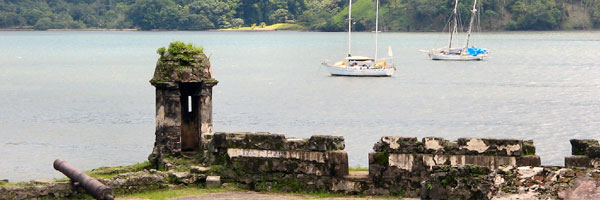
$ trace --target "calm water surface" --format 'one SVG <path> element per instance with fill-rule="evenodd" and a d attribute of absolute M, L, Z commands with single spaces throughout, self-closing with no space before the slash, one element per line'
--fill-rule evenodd
<path fill-rule="evenodd" d="M 219 131 L 266 131 L 285 134 L 291 137 L 308 137 L 314 134 L 344 135 L 351 165 L 367 166 L 367 155 L 380 137 L 389 135 L 421 137 L 436 136 L 451 139 L 462 137 L 484 137 L 533 139 L 544 165 L 563 165 L 564 156 L 570 155 L 569 138 L 600 138 L 600 32 L 528 32 L 482 33 L 475 35 L 472 44 L 490 49 L 491 54 L 488 60 L 481 62 L 452 62 L 430 61 L 418 50 L 445 46 L 447 36 L 442 33 L 384 33 L 380 35 L 380 52 L 386 52 L 387 45 L 393 45 L 398 72 L 392 78 L 365 78 L 331 77 L 320 64 L 324 60 L 336 60 L 346 55 L 346 33 L 262 32 L 0 32 L 0 162 L 0 180 L 21 181 L 42 177 L 61 177 L 52 167 L 53 159 L 62 157 L 77 167 L 87 170 L 102 166 L 123 165 L 144 161 L 151 152 L 154 138 L 154 89 L 148 82 L 152 75 L 157 58 L 156 49 L 176 40 L 203 45 L 211 60 L 216 77 L 220 82 L 214 89 L 214 130 Z M 353 36 L 354 55 L 372 55 L 374 50 L 373 34 L 356 32 Z"/>

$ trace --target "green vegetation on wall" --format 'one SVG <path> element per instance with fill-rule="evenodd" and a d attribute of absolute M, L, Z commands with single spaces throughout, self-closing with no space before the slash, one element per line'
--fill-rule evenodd
<path fill-rule="evenodd" d="M 33 28 L 38 30 L 57 29 L 80 29 L 84 28 L 125 29 L 134 28 L 144 30 L 160 29 L 181 30 L 198 30 L 236 28 L 244 26 L 249 27 L 261 24 L 268 25 L 280 23 L 297 23 L 311 30 L 322 31 L 345 31 L 347 28 L 348 0 L 0 0 L 0 28 Z M 477 8 L 479 12 L 478 22 L 480 30 L 544 30 L 600 28 L 600 0 L 480 0 Z M 454 0 L 380 0 L 380 11 L 381 29 L 388 31 L 442 31 L 446 26 L 454 5 Z M 354 31 L 369 31 L 374 29 L 375 0 L 353 0 L 353 11 Z M 458 7 L 460 23 L 463 28 L 467 25 L 473 0 L 461 0 Z"/>
<path fill-rule="evenodd" d="M 193 81 L 198 81 L 202 80 L 206 81 L 210 80 L 213 81 L 209 73 L 210 63 L 208 57 L 203 53 L 203 48 L 199 46 L 195 46 L 191 43 L 187 44 L 179 41 L 170 42 L 169 48 L 162 47 L 156 50 L 160 57 L 158 60 L 154 75 L 150 82 L 153 83 L 169 82 L 182 81 L 186 82 Z"/>

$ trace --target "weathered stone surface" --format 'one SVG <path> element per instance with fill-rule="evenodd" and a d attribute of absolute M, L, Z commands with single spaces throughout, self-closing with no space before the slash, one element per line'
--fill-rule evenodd
<path fill-rule="evenodd" d="M 334 151 L 326 152 L 326 154 L 327 164 L 332 171 L 332 172 L 331 176 L 336 177 L 342 177 L 348 175 L 349 171 L 348 162 L 348 156 L 346 152 L 341 150 L 336 150 L 338 151 Z"/>
<path fill-rule="evenodd" d="M 559 197 L 565 200 L 571 200 L 600 199 L 600 185 L 598 181 L 590 177 L 579 177 L 574 180 L 574 187 L 566 189 L 558 192 L 558 197 Z"/>
<path fill-rule="evenodd" d="M 341 180 L 341 181 L 333 183 L 333 185 L 331 189 L 331 191 L 338 192 L 346 193 L 347 194 L 358 193 L 362 192 L 362 186 L 361 182 L 358 182 L 346 180 Z"/>
<path fill-rule="evenodd" d="M 308 148 L 310 148 L 306 150 L 315 151 L 327 151 L 340 150 L 344 150 L 345 146 L 345 142 L 343 137 L 339 136 L 319 135 L 313 135 L 308 141 Z"/>
<path fill-rule="evenodd" d="M 438 137 L 424 137 L 422 140 L 422 144 L 424 145 L 425 153 L 432 154 L 443 154 L 452 152 L 456 152 L 458 149 L 458 145 L 456 142 L 452 142 Z"/>
<path fill-rule="evenodd" d="M 535 155 L 528 155 L 524 156 L 516 157 L 516 166 L 534 166 L 536 167 L 541 166 L 541 159 L 539 156 Z"/>
<path fill-rule="evenodd" d="M 195 175 L 188 172 L 170 172 L 169 175 L 172 178 L 177 182 L 175 183 L 191 184 L 196 182 L 197 180 L 196 176 Z"/>
<path fill-rule="evenodd" d="M 205 174 L 209 172 L 210 171 L 210 167 L 196 166 L 191 166 L 190 169 L 191 172 L 194 173 L 201 174 Z"/>
<path fill-rule="evenodd" d="M 208 188 L 212 188 L 221 187 L 221 181 L 220 176 L 208 176 L 206 179 L 206 187 Z"/>
<path fill-rule="evenodd" d="M 540 167 L 533 167 L 526 166 L 522 167 L 519 167 L 517 168 L 518 178 L 523 179 L 531 178 L 537 175 L 542 172 L 543 172 L 544 168 Z"/>
<path fill-rule="evenodd" d="M 123 173 L 115 176 L 109 180 L 101 181 L 102 182 L 113 189 L 115 193 L 136 192 L 155 189 L 166 188 L 168 183 L 166 179 L 170 176 L 166 173 L 154 170 L 147 171 Z"/>
<path fill-rule="evenodd" d="M 326 152 L 314 152 L 292 151 L 287 151 L 267 150 L 247 149 L 243 149 L 231 148 L 227 150 L 227 155 L 231 158 L 241 157 L 252 158 L 269 158 L 290 159 L 308 161 L 320 163 L 326 163 Z"/>
<path fill-rule="evenodd" d="M 291 150 L 303 150 L 307 148 L 309 141 L 308 139 L 302 138 L 286 138 L 286 149 Z"/>
<path fill-rule="evenodd" d="M 572 151 L 571 155 L 587 155 L 588 151 L 587 152 L 588 147 L 593 146 L 600 146 L 598 140 L 588 139 L 571 139 L 570 142 L 572 147 Z"/>
<path fill-rule="evenodd" d="M 281 134 L 273 134 L 266 132 L 258 132 L 254 133 L 248 132 L 232 133 L 216 132 L 213 137 L 214 146 L 217 148 L 227 148 L 250 149 L 273 150 L 286 150 L 285 145 L 286 143 L 285 136 Z"/>
<path fill-rule="evenodd" d="M 398 168 L 411 171 L 414 165 L 424 166 L 431 169 L 435 166 L 442 165 L 451 165 L 455 166 L 462 165 L 475 165 L 492 169 L 495 169 L 501 166 L 521 166 L 516 162 L 519 157 L 501 156 L 471 155 L 453 155 L 431 154 L 416 154 L 420 156 L 415 157 L 415 154 L 389 154 L 387 162 L 381 161 L 382 157 L 377 163 L 383 166 L 397 167 Z M 380 153 L 370 154 L 370 164 L 376 163 L 375 159 L 376 155 L 385 156 Z M 539 163 L 539 157 L 533 156 L 530 159 L 534 164 L 537 160 Z"/>
<path fill-rule="evenodd" d="M 586 155 L 590 158 L 592 159 L 596 158 L 600 158 L 600 145 L 597 146 L 593 145 L 591 147 L 590 145 L 587 149 Z"/>
<path fill-rule="evenodd" d="M 384 136 L 375 144 L 373 148 L 375 152 L 399 153 L 424 153 L 424 147 L 422 143 L 418 141 L 416 137 L 406 137 L 388 136 Z"/>
<path fill-rule="evenodd" d="M 412 170 L 414 163 L 415 158 L 413 154 L 390 154 L 388 162 L 390 167 L 397 167 L 397 168 L 409 171 L 413 171 Z"/>
<path fill-rule="evenodd" d="M 522 140 L 496 139 L 466 138 L 461 138 L 454 142 L 449 141 L 442 138 L 430 137 L 426 137 L 422 139 L 422 142 L 417 141 L 417 139 L 413 137 L 405 138 L 407 137 L 384 136 L 374 146 L 374 152 L 402 153 L 438 154 L 467 155 L 479 155 L 502 156 L 510 156 L 531 155 L 535 155 L 535 148 L 532 141 L 523 142 Z M 525 143 L 526 153 L 525 151 L 523 146 Z"/>
<path fill-rule="evenodd" d="M 568 156 L 566 157 L 565 158 L 565 166 L 568 167 L 591 167 L 590 158 L 586 156 Z"/>
<path fill-rule="evenodd" d="M 56 182 L 36 183 L 33 181 L 27 183 L 16 186 L 10 186 L 8 187 L 0 186 L 0 199 L 12 199 L 16 200 L 29 199 L 40 199 L 44 198 L 53 199 L 63 199 L 68 197 L 80 193 L 75 190 L 70 182 Z"/>
<path fill-rule="evenodd" d="M 490 199 L 494 193 L 493 186 L 493 176 L 490 176 L 490 170 L 486 168 L 466 165 L 468 166 L 452 167 L 446 167 L 448 166 L 434 168 L 430 178 L 422 183 L 421 188 L 421 199 Z"/>
<path fill-rule="evenodd" d="M 536 151 L 533 141 L 534 140 L 525 140 L 524 142 L 523 140 L 523 145 L 522 147 L 523 151 L 523 155 L 535 155 Z"/>
<path fill-rule="evenodd" d="M 487 155 L 510 156 L 520 156 L 522 153 L 522 146 L 523 142 L 522 140 L 500 139 L 493 139 L 471 138 L 458 138 L 457 142 L 461 151 L 453 154 Z"/>

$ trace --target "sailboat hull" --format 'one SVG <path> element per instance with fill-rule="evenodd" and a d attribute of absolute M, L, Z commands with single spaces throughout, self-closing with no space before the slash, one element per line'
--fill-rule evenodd
<path fill-rule="evenodd" d="M 355 67 L 339 66 L 335 66 L 325 64 L 329 72 L 332 76 L 344 76 L 367 77 L 387 77 L 392 76 L 395 71 L 395 68 L 390 67 L 382 68 L 363 68 Z"/>
<path fill-rule="evenodd" d="M 457 55 L 439 54 L 430 54 L 430 58 L 433 60 L 438 60 L 457 61 L 482 61 L 486 55 L 487 54 L 480 54 L 476 56 L 470 55 L 469 54 L 465 55 Z"/>

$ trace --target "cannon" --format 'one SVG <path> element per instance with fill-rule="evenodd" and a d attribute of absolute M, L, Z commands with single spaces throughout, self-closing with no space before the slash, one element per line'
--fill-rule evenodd
<path fill-rule="evenodd" d="M 81 171 L 75 168 L 68 163 L 64 160 L 59 158 L 55 160 L 53 164 L 54 168 L 70 178 L 73 183 L 74 187 L 79 187 L 79 186 L 83 187 L 86 192 L 94 197 L 94 198 L 102 200 L 113 200 L 114 198 L 112 189 L 106 186 L 97 180 L 93 178 Z"/>

